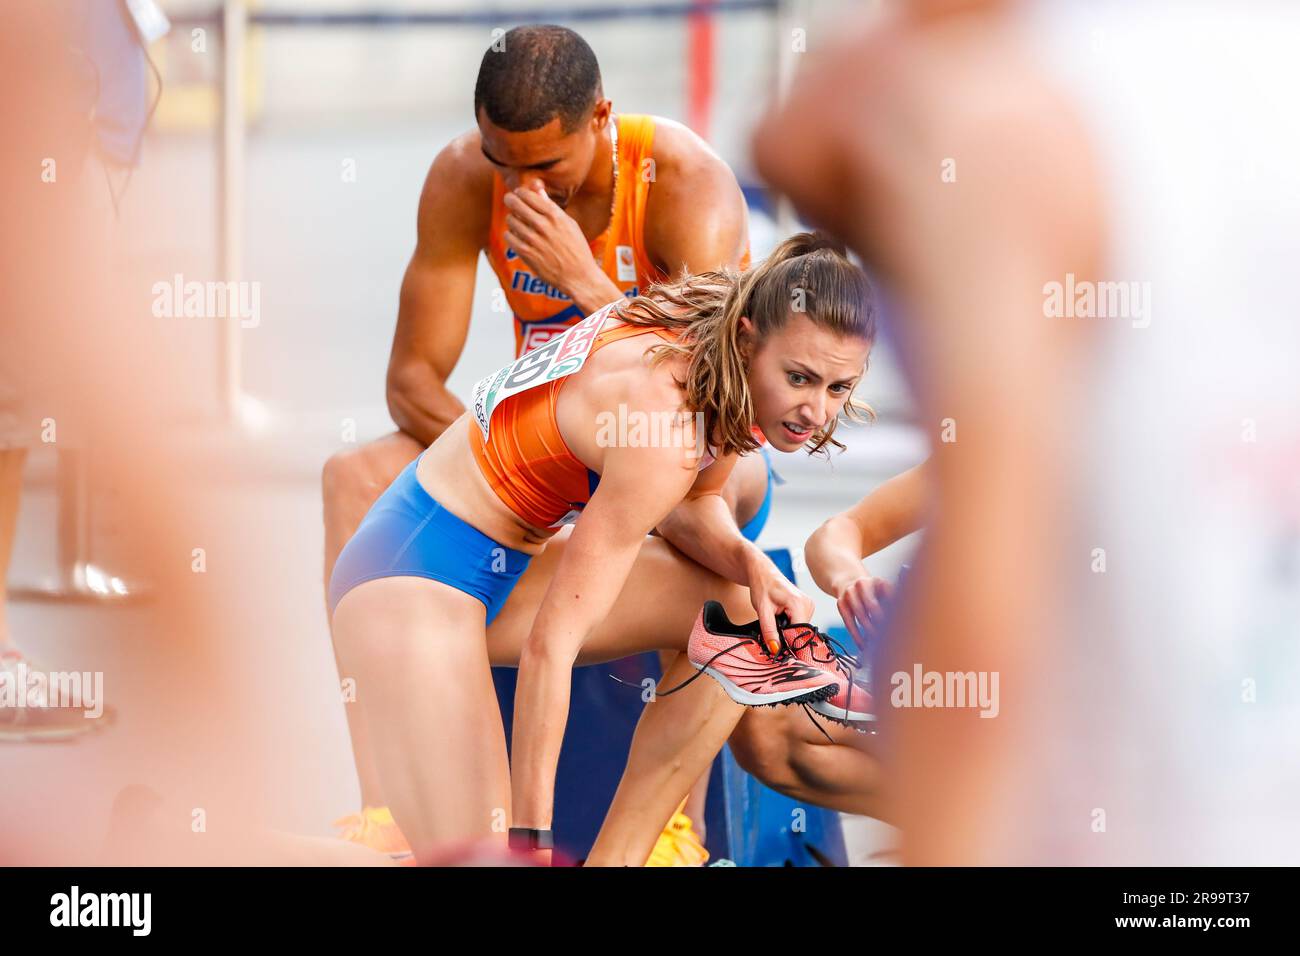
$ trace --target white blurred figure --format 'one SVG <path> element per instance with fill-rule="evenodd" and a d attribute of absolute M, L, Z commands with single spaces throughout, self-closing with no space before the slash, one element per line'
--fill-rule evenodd
<path fill-rule="evenodd" d="M 1300 862 L 1300 397 L 1296 368 L 1300 347 L 1294 276 L 1300 249 L 1300 114 L 1288 100 L 1300 86 L 1300 9 L 1287 4 L 1090 3 L 1041 4 L 1026 11 L 1026 23 L 1047 67 L 1079 101 L 1104 171 L 1111 209 L 1106 279 L 1150 284 L 1149 314 L 1057 320 L 1094 323 L 1099 347 L 1084 420 L 1061 425 L 1076 433 L 1080 500 L 1075 563 L 1054 680 L 1042 682 L 1042 707 L 1061 723 L 1042 758 L 1050 801 L 1028 793 L 1037 824 L 1021 850 L 1026 863 L 1293 864 Z"/>
<path fill-rule="evenodd" d="M 923 425 L 960 420 L 965 438 L 934 446 L 935 511 L 887 647 L 894 665 L 1000 673 L 1000 717 L 982 722 L 954 707 L 884 710 L 893 745 L 887 766 L 909 863 L 1295 863 L 1300 860 L 1300 739 L 1295 687 L 1300 676 L 1300 393 L 1293 369 L 1300 341 L 1289 278 L 1300 250 L 1300 114 L 1287 101 L 1300 84 L 1300 13 L 1283 4 L 1012 3 L 1007 0 L 916 0 L 884 11 L 863 35 L 849 32 L 796 80 L 791 99 L 768 114 L 756 137 L 757 167 L 811 217 L 847 238 L 899 297 L 895 325 Z M 1097 306 L 1112 289 L 1131 296 Z"/>

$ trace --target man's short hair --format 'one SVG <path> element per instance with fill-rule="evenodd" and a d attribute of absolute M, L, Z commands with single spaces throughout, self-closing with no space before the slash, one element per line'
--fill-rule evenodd
<path fill-rule="evenodd" d="M 483 55 L 475 89 L 475 117 L 482 109 L 493 124 L 513 133 L 541 128 L 558 116 L 566 133 L 574 131 L 590 113 L 601 90 L 601 78 L 596 57 L 586 41 L 574 31 L 555 25 L 529 25 L 511 29 Z"/>

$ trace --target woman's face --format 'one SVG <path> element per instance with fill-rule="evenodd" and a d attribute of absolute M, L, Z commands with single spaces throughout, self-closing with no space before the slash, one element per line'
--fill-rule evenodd
<path fill-rule="evenodd" d="M 757 424 L 773 447 L 780 452 L 796 451 L 837 416 L 863 372 L 871 347 L 871 341 L 850 335 L 842 335 L 815 324 L 804 314 L 794 314 L 782 328 L 752 350 L 749 356 L 749 384 Z M 754 327 L 746 317 L 741 324 L 750 342 Z"/>

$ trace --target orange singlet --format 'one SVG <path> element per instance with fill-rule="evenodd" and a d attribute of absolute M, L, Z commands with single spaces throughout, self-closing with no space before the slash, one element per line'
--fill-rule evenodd
<path fill-rule="evenodd" d="M 568 378 L 556 378 L 508 397 L 490 413 L 491 429 L 486 441 L 478 427 L 469 428 L 472 450 L 481 472 L 501 500 L 521 519 L 536 528 L 554 528 L 573 520 L 589 500 L 599 477 L 570 451 L 560 432 L 556 417 L 556 404 L 560 389 Z M 679 332 L 665 328 L 617 324 L 596 333 L 589 354 L 612 342 L 639 335 L 656 334 L 667 341 L 674 341 Z M 604 308 L 591 317 L 603 323 L 611 307 Z"/>
<path fill-rule="evenodd" d="M 667 276 L 651 263 L 644 246 L 644 219 L 650 183 L 642 173 L 643 162 L 651 159 L 655 126 L 653 117 L 641 115 L 618 115 L 615 119 L 617 130 L 618 170 L 611 222 L 603 233 L 589 243 L 593 256 L 597 256 L 606 275 L 630 298 L 654 282 L 663 281 Z M 568 295 L 532 273 L 522 259 L 504 241 L 506 208 L 503 201 L 507 190 L 499 174 L 494 177 L 492 216 L 486 253 L 512 310 L 515 323 L 516 356 L 532 351 L 586 317 Z"/>
<path fill-rule="evenodd" d="M 603 233 L 589 242 L 593 256 L 599 260 L 603 272 L 629 297 L 638 295 L 650 285 L 670 278 L 651 262 L 644 241 L 647 200 L 652 182 L 646 172 L 653 161 L 654 117 L 646 115 L 617 115 L 614 120 L 617 137 L 618 170 L 611 222 Z M 516 358 L 539 347 L 586 317 L 568 295 L 535 275 L 504 240 L 506 209 L 504 204 L 505 186 L 499 174 L 494 177 L 491 221 L 486 252 L 488 260 L 498 278 L 515 319 Z M 740 265 L 743 270 L 750 264 L 747 248 Z"/>

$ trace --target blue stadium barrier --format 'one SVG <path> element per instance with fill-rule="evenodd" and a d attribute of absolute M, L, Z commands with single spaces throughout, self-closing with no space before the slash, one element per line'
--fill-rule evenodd
<path fill-rule="evenodd" d="M 847 866 L 847 858 L 838 814 L 826 809 L 795 801 L 770 789 L 740 768 L 728 746 L 715 764 L 720 767 L 730 858 L 739 866 L 764 867 Z"/>
<path fill-rule="evenodd" d="M 604 664 L 575 668 L 572 679 L 570 713 L 557 769 L 553 824 L 558 850 L 572 861 L 587 857 L 622 775 L 636 723 L 644 706 L 639 693 L 612 680 L 610 674 L 635 685 L 646 677 L 659 678 L 660 668 L 657 655 L 649 653 Z M 517 672 L 514 668 L 493 667 L 493 678 L 502 712 L 508 747 L 512 742 L 513 704 Z"/>

